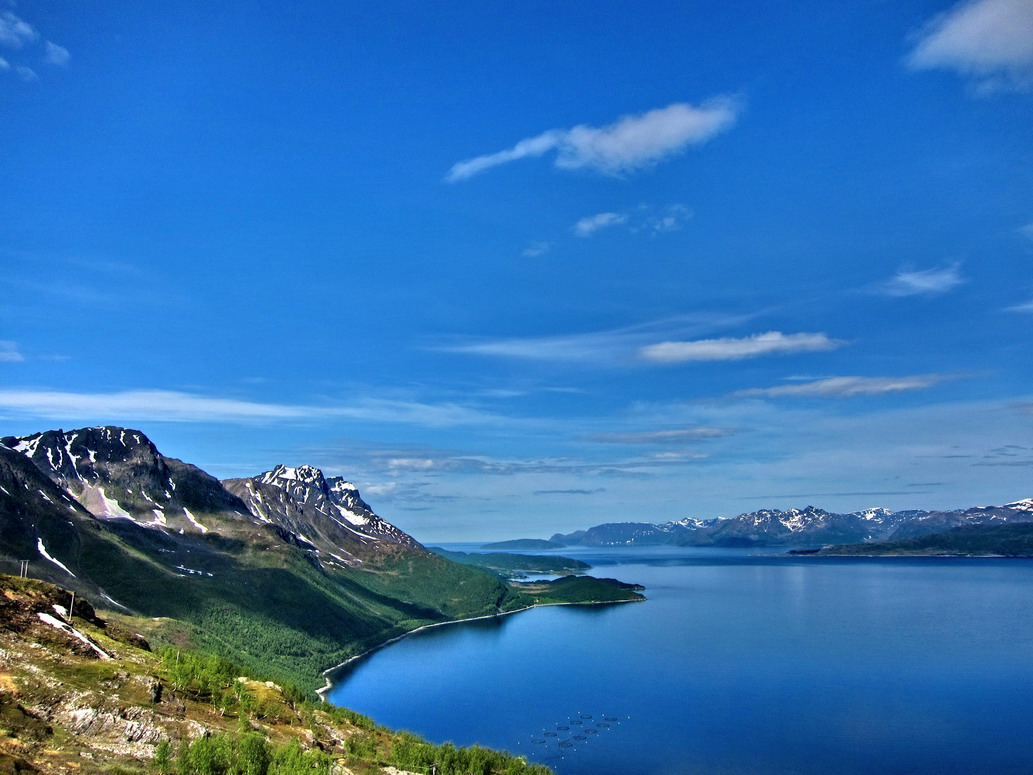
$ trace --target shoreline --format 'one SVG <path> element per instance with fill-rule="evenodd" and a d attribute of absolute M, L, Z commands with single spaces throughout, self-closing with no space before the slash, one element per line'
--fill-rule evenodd
<path fill-rule="evenodd" d="M 1026 560 L 1033 559 L 1033 555 L 993 554 L 964 554 L 934 553 L 887 553 L 883 554 L 875 553 L 816 553 L 804 552 L 799 554 L 786 553 L 784 556 L 796 558 L 807 557 L 823 558 L 827 557 L 840 558 L 863 558 L 872 559 L 895 558 L 909 559 L 920 558 L 943 559 L 1007 559 Z"/>
<path fill-rule="evenodd" d="M 421 631 L 437 627 L 498 618 L 538 608 L 560 606 L 591 605 L 607 605 L 625 603 L 645 602 L 646 598 L 625 600 L 607 601 L 573 602 L 538 603 L 509 611 L 504 611 L 493 614 L 487 615 L 427 624 L 401 634 L 372 647 L 361 653 L 347 659 L 336 665 L 321 672 L 326 682 L 325 686 L 315 691 L 322 702 L 327 702 L 325 694 L 332 689 L 334 685 L 329 676 L 343 667 L 376 651 Z"/>

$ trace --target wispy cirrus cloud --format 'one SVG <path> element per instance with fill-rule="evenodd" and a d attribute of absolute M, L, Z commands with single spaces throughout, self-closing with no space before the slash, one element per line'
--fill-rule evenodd
<path fill-rule="evenodd" d="M 662 337 L 698 335 L 718 328 L 741 324 L 750 319 L 751 315 L 696 314 L 680 316 L 609 330 L 563 335 L 468 340 L 433 346 L 433 350 L 473 355 L 539 361 L 545 361 L 616 366 L 642 363 L 639 354 L 642 348 Z"/>
<path fill-rule="evenodd" d="M 844 398 L 880 395 L 925 389 L 957 376 L 944 374 L 925 374 L 899 377 L 864 377 L 850 376 L 826 378 L 804 383 L 771 387 L 740 390 L 731 395 L 737 397 L 803 397 Z"/>
<path fill-rule="evenodd" d="M 949 292 L 968 281 L 961 275 L 959 263 L 953 263 L 944 267 L 921 270 L 906 268 L 900 270 L 890 279 L 876 286 L 871 291 L 877 294 L 892 297 L 925 296 L 936 296 Z"/>
<path fill-rule="evenodd" d="M 573 228 L 574 233 L 580 237 L 588 237 L 605 228 L 622 224 L 627 222 L 627 214 L 612 212 L 605 212 L 585 217 L 576 222 Z"/>
<path fill-rule="evenodd" d="M 650 362 L 667 364 L 700 361 L 719 361 L 738 360 L 775 355 L 785 355 L 833 350 L 845 345 L 846 341 L 834 339 L 823 333 L 806 333 L 790 334 L 774 331 L 741 338 L 724 338 L 689 341 L 668 341 L 642 347 L 638 354 L 641 359 Z"/>
<path fill-rule="evenodd" d="M 916 37 L 916 45 L 906 61 L 914 69 L 949 69 L 974 79 L 982 92 L 1009 89 L 1025 90 L 1033 86 L 1033 2 L 1029 0 L 975 0 L 957 4 L 947 12 L 931 19 Z"/>
<path fill-rule="evenodd" d="M 591 489 L 564 489 L 542 490 L 536 490 L 532 491 L 532 495 L 536 496 L 551 495 L 592 495 L 606 492 L 606 488 L 599 487 Z"/>
<path fill-rule="evenodd" d="M 728 436 L 733 434 L 732 429 L 715 427 L 691 427 L 642 432 L 608 433 L 594 434 L 586 437 L 587 440 L 604 443 L 638 445 L 661 444 L 678 444 Z"/>
<path fill-rule="evenodd" d="M 553 247 L 551 243 L 543 241 L 537 241 L 532 243 L 522 251 L 522 257 L 535 258 L 549 252 Z"/>
<path fill-rule="evenodd" d="M 1005 308 L 1005 311 L 1024 313 L 1033 313 L 1033 299 L 1026 301 L 1026 302 L 1011 306 Z"/>
<path fill-rule="evenodd" d="M 0 363 L 6 363 L 21 362 L 25 361 L 25 357 L 20 351 L 16 342 L 7 340 L 0 340 Z"/>
<path fill-rule="evenodd" d="M 521 141 L 509 149 L 459 162 L 452 167 L 445 178 L 447 182 L 458 182 L 497 166 L 522 159 L 539 157 L 555 151 L 554 166 L 560 169 L 587 169 L 610 175 L 625 174 L 650 167 L 681 152 L 689 146 L 702 144 L 734 125 L 742 110 L 741 101 L 724 95 L 696 106 L 680 103 L 634 115 L 627 115 L 604 127 L 580 125 L 567 129 L 554 129 Z"/>
<path fill-rule="evenodd" d="M 15 49 L 20 49 L 37 40 L 39 35 L 33 26 L 18 17 L 10 11 L 2 11 L 0 15 L 0 45 Z"/>
<path fill-rule="evenodd" d="M 503 418 L 480 410 L 453 403 L 434 404 L 415 401 L 363 398 L 337 405 L 305 405 L 266 403 L 166 390 L 136 390 L 107 393 L 78 393 L 74 392 L 0 389 L 0 409 L 52 420 L 69 421 L 99 421 L 115 423 L 146 421 L 177 422 L 225 422 L 229 423 L 316 420 L 322 418 L 342 418 L 360 421 L 411 424 L 429 427 L 447 427 L 505 422 Z"/>
<path fill-rule="evenodd" d="M 683 204 L 675 203 L 659 209 L 648 205 L 642 205 L 632 210 L 621 212 L 604 212 L 582 218 L 575 223 L 572 230 L 577 237 L 589 237 L 603 229 L 616 226 L 625 226 L 633 233 L 645 233 L 654 235 L 680 230 L 693 215 L 692 210 Z"/>
<path fill-rule="evenodd" d="M 45 44 L 45 61 L 56 66 L 64 66 L 69 62 L 71 57 L 69 51 L 65 48 L 52 42 L 48 41 Z"/>
<path fill-rule="evenodd" d="M 37 43 L 42 37 L 32 24 L 20 18 L 10 11 L 0 11 L 0 46 L 16 52 L 16 59 L 13 63 L 4 58 L 0 58 L 0 72 L 12 71 L 23 81 L 27 83 L 38 81 L 39 77 L 36 71 L 23 60 L 25 56 L 34 57 L 33 62 L 40 61 L 50 65 L 65 66 L 72 57 L 67 49 L 48 40 L 43 40 L 43 53 L 39 53 Z"/>

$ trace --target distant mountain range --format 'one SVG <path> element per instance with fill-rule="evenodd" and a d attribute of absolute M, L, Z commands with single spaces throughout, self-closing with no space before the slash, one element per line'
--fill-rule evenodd
<path fill-rule="evenodd" d="M 569 534 L 554 534 L 550 540 L 567 546 L 646 545 L 713 546 L 810 546 L 858 544 L 909 539 L 943 532 L 958 527 L 1033 522 L 1033 498 L 998 506 L 976 507 L 964 510 L 944 511 L 911 510 L 894 512 L 879 507 L 841 515 L 811 506 L 800 509 L 779 510 L 768 509 L 745 513 L 730 519 L 686 519 L 660 524 L 638 523 L 607 523 Z"/>
<path fill-rule="evenodd" d="M 421 625 L 517 610 L 536 602 L 569 602 L 583 599 L 585 582 L 576 590 L 558 586 L 525 592 L 494 573 L 440 557 L 373 512 L 351 483 L 310 466 L 279 466 L 253 477 L 219 481 L 195 466 L 163 455 L 141 431 L 115 427 L 97 427 L 0 438 L 0 572 L 18 574 L 26 560 L 29 575 L 75 591 L 111 610 L 135 616 L 132 626 L 158 642 L 192 644 L 310 689 L 318 685 L 320 671 Z M 601 600 L 643 598 L 604 580 L 592 580 Z"/>

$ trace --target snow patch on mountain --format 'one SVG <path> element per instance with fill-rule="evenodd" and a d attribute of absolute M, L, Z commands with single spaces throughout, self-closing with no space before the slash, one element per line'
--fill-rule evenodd
<path fill-rule="evenodd" d="M 188 520 L 204 534 L 209 533 L 209 528 L 199 522 L 189 510 L 184 506 L 183 511 Z"/>
<path fill-rule="evenodd" d="M 37 548 L 43 558 L 56 565 L 74 578 L 77 578 L 75 574 L 65 565 L 54 557 L 47 551 L 42 538 L 37 538 Z"/>

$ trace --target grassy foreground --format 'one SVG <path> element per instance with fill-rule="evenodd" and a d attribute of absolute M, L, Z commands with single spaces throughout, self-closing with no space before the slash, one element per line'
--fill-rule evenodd
<path fill-rule="evenodd" d="M 493 775 L 547 775 L 551 770 L 505 753 L 474 746 L 433 745 L 410 733 L 390 731 L 354 712 L 307 700 L 305 692 L 295 687 L 279 685 L 222 658 L 168 647 L 154 654 L 144 639 L 127 627 L 133 620 L 109 621 L 98 617 L 90 604 L 78 598 L 71 616 L 67 612 L 71 593 L 43 582 L 0 575 L 0 774 L 15 775 L 80 773 L 87 775 L 375 775 L 394 772 Z M 53 624 L 70 623 L 74 631 Z"/>

